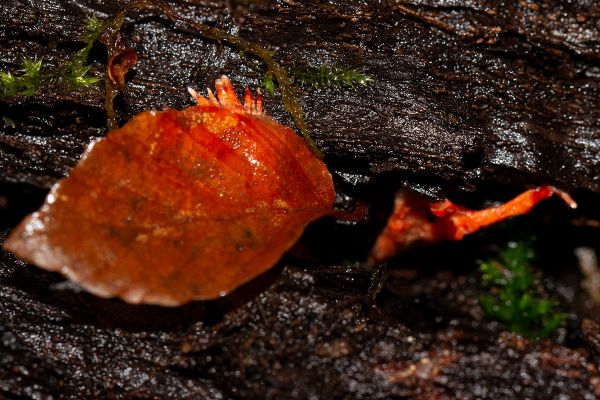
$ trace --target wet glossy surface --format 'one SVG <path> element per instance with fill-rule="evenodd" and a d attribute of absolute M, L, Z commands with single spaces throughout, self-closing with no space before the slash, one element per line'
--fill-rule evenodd
<path fill-rule="evenodd" d="M 117 296 L 129 302 L 177 305 L 196 299 L 211 299 L 225 294 L 274 265 L 285 251 L 297 240 L 308 223 L 331 210 L 334 194 L 331 176 L 322 161 L 313 155 L 300 137 L 288 128 L 253 110 L 243 111 L 228 81 L 217 86 L 217 94 L 224 107 L 206 100 L 200 105 L 180 111 L 144 112 L 90 147 L 77 167 L 54 187 L 40 211 L 29 216 L 14 232 L 5 244 L 5 248 L 43 268 L 62 273 L 88 290 L 103 297 Z"/>

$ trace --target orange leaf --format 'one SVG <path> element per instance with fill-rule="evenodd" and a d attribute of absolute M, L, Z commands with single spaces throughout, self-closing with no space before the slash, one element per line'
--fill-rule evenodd
<path fill-rule="evenodd" d="M 370 253 L 367 264 L 373 266 L 383 263 L 388 259 L 416 242 L 435 242 L 443 240 L 460 240 L 466 235 L 475 232 L 481 228 L 517 215 L 528 213 L 537 203 L 555 194 L 568 204 L 572 208 L 576 208 L 577 204 L 567 193 L 550 186 L 544 186 L 526 191 L 508 202 L 498 206 L 480 210 L 469 210 L 453 203 L 449 200 L 429 204 L 426 200 L 413 192 L 401 191 L 396 195 L 394 209 L 383 231 L 378 237 Z"/>
<path fill-rule="evenodd" d="M 191 91 L 199 105 L 180 111 L 172 110 L 143 112 L 90 147 L 70 175 L 56 184 L 40 210 L 27 217 L 5 242 L 4 247 L 19 256 L 47 270 L 58 271 L 96 295 L 107 297 L 117 296 L 130 303 L 149 303 L 174 306 L 193 300 L 212 299 L 227 293 L 272 267 L 299 238 L 307 224 L 331 211 L 334 197 L 332 178 L 322 161 L 315 156 L 298 135 L 263 114 L 260 96 L 255 101 L 247 90 L 244 106 L 240 103 L 227 77 L 223 76 L 216 84 L 218 100 L 210 92 L 208 100 Z"/>

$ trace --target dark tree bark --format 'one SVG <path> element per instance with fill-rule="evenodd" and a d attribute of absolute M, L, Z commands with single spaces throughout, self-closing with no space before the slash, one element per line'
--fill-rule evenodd
<path fill-rule="evenodd" d="M 562 394 L 574 398 L 600 398 L 597 339 L 600 329 L 593 321 L 585 321 L 583 335 L 579 327 L 581 314 L 572 320 L 555 342 L 531 341 L 505 333 L 498 324 L 485 321 L 476 302 L 477 290 L 474 273 L 436 273 L 433 278 L 390 277 L 375 309 L 363 301 L 370 275 L 359 268 L 321 266 L 344 257 L 299 261 L 295 258 L 223 300 L 171 309 L 129 305 L 79 292 L 57 276 L 29 267 L 3 252 L 0 257 L 0 393 L 10 398 L 360 398 L 555 398 Z M 341 193 L 376 202 L 374 192 L 389 194 L 404 184 L 434 196 L 475 193 L 481 198 L 506 190 L 510 193 L 537 184 L 554 184 L 583 197 L 583 215 L 594 214 L 600 194 L 600 7 L 595 0 L 555 2 L 458 0 L 410 1 L 232 1 L 170 3 L 182 15 L 278 50 L 275 59 L 290 69 L 325 65 L 357 68 L 375 79 L 371 86 L 354 88 L 297 88 L 311 133 L 323 151 Z M 88 142 L 107 133 L 103 81 L 91 87 L 73 90 L 51 82 L 31 98 L 0 98 L 4 126 L 0 128 L 0 223 L 4 237 L 12 226 L 39 205 L 48 188 L 74 166 Z M 114 103 L 121 123 L 140 111 L 156 108 L 182 108 L 192 104 L 185 87 L 205 88 L 225 72 L 239 89 L 259 86 L 262 78 L 234 48 L 202 38 L 193 28 L 167 18 L 156 9 L 129 13 L 121 32 L 139 60 L 127 78 L 127 90 Z M 82 46 L 77 40 L 89 15 L 112 18 L 123 4 L 73 0 L 8 1 L 0 4 L 0 69 L 16 71 L 24 58 L 43 57 L 45 68 L 57 67 Z M 309 232 L 306 247 L 333 232 L 338 244 L 327 250 L 330 255 L 359 241 L 358 250 L 347 250 L 348 258 L 364 256 L 364 232 L 326 222 Z M 444 247 L 435 259 L 418 259 L 423 265 L 442 263 L 446 272 L 470 262 Z M 280 121 L 293 125 L 277 94 L 266 97 L 267 111 Z M 89 58 L 100 77 L 106 64 L 106 49 L 98 43 Z M 578 282 L 556 284 L 572 295 L 566 299 L 576 303 Z M 572 259 L 558 250 L 562 264 L 574 268 Z M 476 241 L 459 246 L 467 255 Z"/>
<path fill-rule="evenodd" d="M 323 148 L 332 171 L 370 176 L 393 171 L 408 183 L 433 182 L 441 186 L 474 188 L 491 183 L 551 183 L 566 188 L 600 192 L 600 83 L 599 5 L 590 2 L 548 4 L 501 2 L 430 2 L 428 6 L 404 2 L 362 4 L 305 2 L 273 2 L 263 7 L 253 6 L 248 14 L 232 4 L 211 3 L 195 6 L 184 3 L 177 5 L 177 11 L 277 50 L 277 59 L 289 67 L 332 65 L 357 68 L 374 77 L 372 87 L 352 89 L 303 89 L 298 92 L 314 137 Z M 262 77 L 247 67 L 235 49 L 204 40 L 189 27 L 171 21 L 157 12 L 142 12 L 129 17 L 122 31 L 140 57 L 123 96 L 116 106 L 123 121 L 142 110 L 167 107 L 180 108 L 192 103 L 184 87 L 208 88 L 221 73 L 227 73 L 238 86 L 258 86 Z M 105 133 L 102 84 L 75 93 L 51 87 L 29 100 L 5 100 L 3 115 L 12 119 L 16 128 L 3 128 L 0 157 L 4 182 L 26 182 L 47 186 L 68 171 L 91 138 Z M 49 65 L 58 64 L 81 44 L 74 40 L 82 33 L 85 17 L 94 13 L 104 17 L 114 14 L 117 8 L 78 2 L 37 3 L 33 8 L 16 1 L 2 5 L 2 63 L 5 68 L 17 69 L 23 57 L 43 57 Z M 278 119 L 290 122 L 277 97 L 267 99 L 268 108 Z M 94 52 L 98 71 L 103 67 L 102 48 Z"/>

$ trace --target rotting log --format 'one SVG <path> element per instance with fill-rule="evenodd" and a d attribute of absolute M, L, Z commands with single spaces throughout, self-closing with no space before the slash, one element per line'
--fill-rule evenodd
<path fill-rule="evenodd" d="M 361 299 L 370 281 L 365 271 L 310 264 L 308 272 L 294 259 L 218 302 L 196 303 L 174 309 L 129 305 L 84 294 L 57 276 L 25 265 L 3 251 L 0 257 L 0 396 L 26 398 L 388 398 L 392 396 L 414 398 L 507 398 L 600 397 L 596 335 L 600 335 L 597 324 L 586 322 L 582 336 L 575 320 L 565 332 L 576 332 L 555 342 L 529 341 L 500 332 L 502 327 L 482 319 L 478 307 L 469 301 L 478 290 L 471 275 L 459 280 L 447 272 L 426 281 L 391 277 L 375 310 Z M 372 86 L 351 89 L 302 87 L 297 91 L 314 139 L 319 143 L 341 190 L 361 197 L 369 186 L 384 182 L 391 192 L 404 183 L 431 195 L 474 192 L 547 183 L 597 199 L 600 191 L 600 6 L 593 0 L 575 2 L 451 1 L 325 2 L 321 1 L 170 2 L 179 13 L 278 50 L 275 58 L 288 68 L 326 64 L 360 69 L 374 78 Z M 38 207 L 47 189 L 74 166 L 88 142 L 106 133 L 103 83 L 75 91 L 50 85 L 30 99 L 1 99 L 0 112 L 6 123 L 0 129 L 0 242 L 20 217 Z M 185 87 L 205 88 L 225 72 L 239 88 L 259 86 L 263 75 L 249 66 L 236 49 L 203 39 L 187 25 L 173 22 L 154 9 L 130 13 L 121 31 L 139 58 L 115 107 L 121 122 L 143 110 L 168 107 L 179 108 L 192 104 Z M 34 2 L 10 0 L 0 4 L 0 68 L 16 70 L 24 57 L 43 57 L 47 66 L 57 66 L 82 45 L 75 39 L 83 32 L 85 19 L 92 14 L 104 19 L 113 16 L 123 4 L 103 5 L 96 1 L 40 0 Z M 277 94 L 266 97 L 267 110 L 280 121 L 293 125 Z M 97 44 L 90 58 L 99 77 L 106 62 L 105 48 Z M 466 261 L 442 250 L 438 258 L 461 266 Z"/>
<path fill-rule="evenodd" d="M 298 93 L 314 138 L 321 145 L 332 172 L 351 181 L 387 173 L 397 173 L 400 182 L 415 183 L 429 182 L 434 187 L 471 189 L 497 183 L 525 184 L 550 183 L 568 190 L 579 189 L 600 194 L 600 38 L 599 5 L 591 0 L 574 4 L 567 2 L 542 3 L 481 1 L 411 3 L 405 2 L 336 3 L 275 1 L 264 5 L 211 2 L 195 5 L 182 2 L 173 5 L 182 14 L 278 50 L 275 58 L 287 67 L 334 65 L 357 68 L 375 78 L 371 86 L 354 90 L 300 88 Z M 236 49 L 202 39 L 191 27 L 170 20 L 156 11 L 146 10 L 130 14 L 122 31 L 140 58 L 116 107 L 122 121 L 143 110 L 168 107 L 179 108 L 192 104 L 185 87 L 207 88 L 221 74 L 226 72 L 239 87 L 260 85 L 261 74 L 249 68 Z M 0 164 L 3 182 L 23 182 L 48 187 L 72 167 L 90 139 L 106 134 L 102 82 L 95 86 L 75 93 L 50 87 L 28 100 L 10 99 L 3 101 L 2 115 L 13 120 L 15 127 L 3 126 L 0 144 Z M 57 65 L 81 45 L 75 39 L 82 33 L 87 15 L 112 16 L 118 8 L 84 1 L 39 1 L 32 8 L 21 1 L 3 3 L 0 65 L 5 69 L 16 69 L 24 57 L 43 57 L 48 65 Z M 277 119 L 292 124 L 278 97 L 265 99 L 269 110 Z M 97 73 L 106 61 L 100 45 L 93 53 Z"/>

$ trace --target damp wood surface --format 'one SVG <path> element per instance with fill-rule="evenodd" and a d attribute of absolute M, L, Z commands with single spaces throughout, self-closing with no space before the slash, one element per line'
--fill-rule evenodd
<path fill-rule="evenodd" d="M 596 229 L 577 230 L 558 216 L 561 231 L 545 232 L 555 270 L 546 283 L 568 305 L 569 321 L 551 340 L 526 340 L 485 319 L 476 303 L 478 278 L 472 265 L 486 237 L 409 255 L 396 261 L 374 306 L 365 300 L 371 278 L 354 260 L 364 260 L 377 229 L 344 225 L 327 219 L 310 228 L 301 243 L 275 269 L 221 300 L 167 309 L 96 298 L 63 281 L 61 277 L 29 266 L 5 252 L 0 253 L 0 398 L 145 398 L 268 399 L 291 398 L 489 398 L 600 398 L 600 330 L 597 311 L 583 297 L 569 245 L 598 245 Z M 371 85 L 354 89 L 300 87 L 297 93 L 312 136 L 322 149 L 337 186 L 339 206 L 353 198 L 391 206 L 393 192 L 403 184 L 433 196 L 475 196 L 476 201 L 504 199 L 531 185 L 553 184 L 582 198 L 580 215 L 596 217 L 600 183 L 600 5 L 592 1 L 338 1 L 241 1 L 169 2 L 181 14 L 277 50 L 275 59 L 288 68 L 328 65 L 357 68 L 375 79 Z M 39 207 L 49 187 L 73 167 L 89 142 L 107 133 L 103 82 L 73 91 L 51 84 L 29 99 L 0 99 L 0 241 L 22 217 Z M 127 78 L 127 91 L 114 102 L 120 124 L 143 110 L 191 106 L 187 86 L 202 91 L 225 72 L 238 88 L 259 86 L 262 78 L 235 49 L 203 39 L 189 26 L 173 22 L 156 10 L 129 14 L 121 31 L 139 60 Z M 120 6 L 115 2 L 38 0 L 34 2 L 7 0 L 0 5 L 0 70 L 17 70 L 24 58 L 43 57 L 46 67 L 57 66 L 83 45 L 75 39 L 83 33 L 86 17 L 112 18 Z M 277 93 L 266 97 L 267 112 L 281 123 L 294 126 Z M 106 48 L 97 44 L 88 59 L 100 77 L 106 62 Z M 569 212 L 555 204 L 545 210 Z"/>
<path fill-rule="evenodd" d="M 299 88 L 298 95 L 312 135 L 324 151 L 329 168 L 352 183 L 390 173 L 397 175 L 397 183 L 419 183 L 442 189 L 476 190 L 487 184 L 553 184 L 566 190 L 580 189 L 600 194 L 600 65 L 599 4 L 591 0 L 579 2 L 521 3 L 488 1 L 382 2 L 250 2 L 246 5 L 233 2 L 172 3 L 177 12 L 278 51 L 275 58 L 288 68 L 325 65 L 356 68 L 373 77 L 373 85 L 355 90 Z M 138 63 L 128 78 L 127 93 L 117 99 L 115 107 L 122 123 L 144 109 L 179 108 L 191 105 L 187 85 L 202 91 L 224 72 L 238 87 L 259 85 L 263 76 L 249 68 L 236 49 L 204 40 L 189 27 L 169 20 L 158 11 L 145 11 L 129 15 L 121 31 L 131 47 L 138 53 Z M 16 127 L 3 126 L 0 144 L 0 164 L 3 182 L 25 182 L 47 187 L 70 170 L 91 138 L 106 134 L 102 81 L 95 86 L 74 92 L 50 86 L 26 102 L 18 99 L 3 101 L 2 116 L 10 118 Z M 3 2 L 0 18 L 0 67 L 16 70 L 24 57 L 42 57 L 50 67 L 83 45 L 75 40 L 83 31 L 86 16 L 113 17 L 117 6 L 101 6 L 94 2 L 41 0 L 30 6 L 18 1 Z M 266 99 L 270 112 L 282 123 L 292 124 L 277 95 Z M 91 59 L 99 74 L 106 60 L 105 51 L 100 45 L 92 51 Z M 421 14 L 423 18 L 407 14 L 406 8 Z"/>

